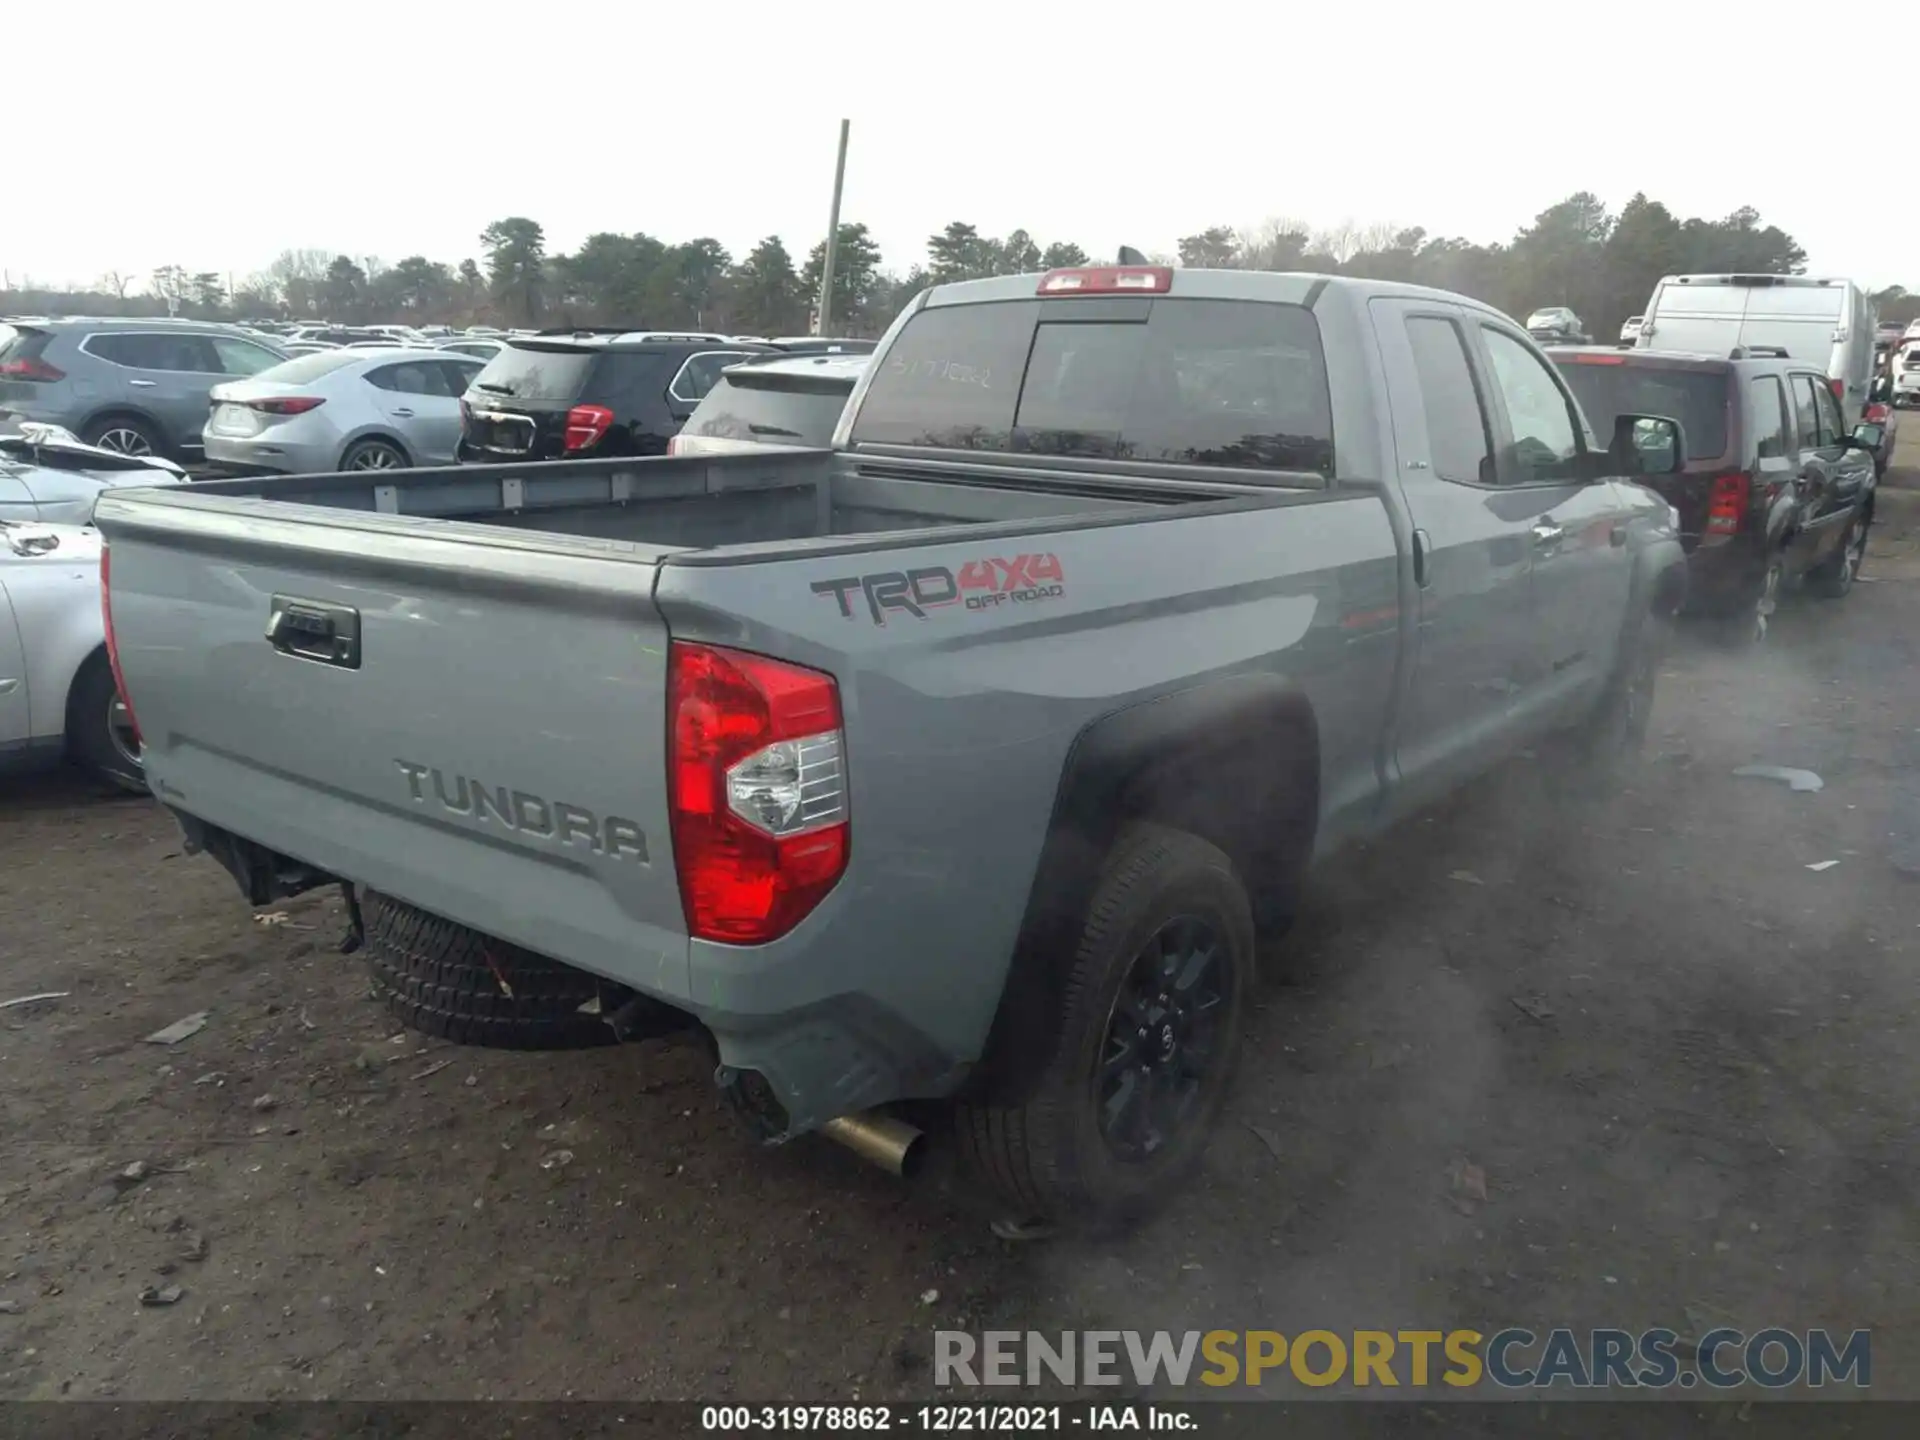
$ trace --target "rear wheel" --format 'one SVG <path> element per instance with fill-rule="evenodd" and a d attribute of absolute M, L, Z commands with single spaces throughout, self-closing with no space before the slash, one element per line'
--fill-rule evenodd
<path fill-rule="evenodd" d="M 342 471 L 362 471 L 408 468 L 409 459 L 398 446 L 383 440 L 363 440 L 352 445 L 344 452 L 340 465 Z"/>
<path fill-rule="evenodd" d="M 1093 896 L 1062 999 L 1054 1057 L 1021 1104 L 964 1104 L 957 1119 L 962 1152 L 1019 1221 L 1114 1223 L 1136 1219 L 1164 1201 L 1197 1165 L 1227 1096 L 1241 1046 L 1241 1030 L 1254 976 L 1254 929 L 1248 897 L 1226 855 L 1190 833 L 1141 823 L 1127 828 L 1111 852 Z"/>
<path fill-rule="evenodd" d="M 66 738 L 69 755 L 76 761 L 123 790 L 133 793 L 149 793 L 130 713 L 119 695 L 106 654 L 98 652 L 82 666 L 69 693 Z"/>
<path fill-rule="evenodd" d="M 1864 561 L 1873 514 L 1869 510 L 1857 512 L 1851 520 L 1836 552 L 1830 559 L 1809 573 L 1807 577 L 1808 588 L 1816 595 L 1828 599 L 1841 599 L 1850 593 Z"/>
<path fill-rule="evenodd" d="M 95 419 L 86 426 L 80 437 L 85 443 L 119 454 L 147 457 L 164 455 L 165 448 L 157 430 L 150 421 L 131 415 L 108 415 Z"/>
<path fill-rule="evenodd" d="M 430 914 L 376 891 L 362 894 L 366 949 L 376 991 L 389 1010 L 408 1027 L 459 1043 L 491 1048 L 526 1050 L 571 1050 L 616 1043 L 621 1037 L 605 1018 L 633 997 L 631 992 L 616 984 Z"/>

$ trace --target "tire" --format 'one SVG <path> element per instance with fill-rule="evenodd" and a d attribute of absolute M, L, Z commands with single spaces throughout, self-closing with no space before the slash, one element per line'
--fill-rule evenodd
<path fill-rule="evenodd" d="M 1784 596 L 1786 588 L 1784 559 L 1776 554 L 1769 557 L 1767 568 L 1750 598 L 1716 616 L 1714 623 L 1720 639 L 1734 649 L 1751 649 L 1764 644 L 1770 632 L 1772 620 Z"/>
<path fill-rule="evenodd" d="M 408 468 L 411 462 L 405 451 L 393 442 L 379 439 L 368 439 L 356 442 L 348 447 L 341 457 L 340 466 L 341 471 L 351 471 Z"/>
<path fill-rule="evenodd" d="M 618 1043 L 620 1037 L 604 1017 L 630 997 L 624 988 L 369 890 L 362 893 L 366 951 L 375 989 L 388 1010 L 409 1028 L 462 1044 L 509 1050 L 574 1050 Z M 599 999 L 598 1013 L 583 1013 L 581 1007 Z"/>
<path fill-rule="evenodd" d="M 1248 897 L 1227 856 L 1189 833 L 1149 824 L 1129 825 L 1109 853 L 1094 892 L 1062 995 L 1053 1057 L 1024 1100 L 1014 1105 L 961 1104 L 956 1118 L 960 1149 L 970 1167 L 1020 1219 L 1101 1227 L 1136 1221 L 1165 1201 L 1196 1167 L 1229 1092 L 1254 979 L 1255 933 Z M 1160 1008 L 1159 999 L 1181 995 L 1176 983 L 1159 993 L 1147 982 L 1165 973 L 1162 945 L 1181 947 L 1192 956 L 1212 947 L 1212 964 L 1190 979 L 1188 1005 Z M 1169 1094 L 1168 1081 L 1192 1082 L 1174 1121 L 1159 1132 L 1123 1103 L 1124 1097 Z M 1102 1089 L 1132 1125 L 1102 1122 Z"/>
<path fill-rule="evenodd" d="M 80 437 L 84 443 L 124 454 L 168 457 L 168 448 L 155 425 L 142 417 L 116 413 L 98 417 L 87 424 Z"/>
<path fill-rule="evenodd" d="M 1843 599 L 1850 593 L 1864 561 L 1872 520 L 1872 511 L 1868 509 L 1856 513 L 1849 522 L 1836 553 L 1828 560 L 1808 573 L 1806 580 L 1807 588 L 1816 596 L 1827 599 Z"/>
<path fill-rule="evenodd" d="M 1573 734 L 1574 764 L 1568 772 L 1580 787 L 1590 792 L 1609 790 L 1641 753 L 1647 737 L 1659 669 L 1670 639 L 1670 622 L 1659 614 L 1646 610 L 1631 634 L 1624 638 L 1614 671 L 1593 711 Z"/>
<path fill-rule="evenodd" d="M 69 691 L 66 721 L 66 746 L 71 759 L 122 790 L 143 795 L 150 793 L 126 709 L 119 696 L 106 653 L 98 651 L 83 664 Z"/>

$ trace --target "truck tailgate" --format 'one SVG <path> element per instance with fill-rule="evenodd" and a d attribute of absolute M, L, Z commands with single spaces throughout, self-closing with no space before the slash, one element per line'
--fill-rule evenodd
<path fill-rule="evenodd" d="M 687 947 L 669 837 L 665 782 L 666 633 L 651 596 L 657 568 L 641 546 L 549 536 L 529 537 L 473 525 L 364 516 L 255 501 L 194 497 L 176 506 L 138 496 L 105 507 L 96 518 L 109 541 L 111 614 L 118 656 L 155 792 L 169 806 L 344 879 L 368 882 L 426 909 L 668 998 L 687 993 Z"/>

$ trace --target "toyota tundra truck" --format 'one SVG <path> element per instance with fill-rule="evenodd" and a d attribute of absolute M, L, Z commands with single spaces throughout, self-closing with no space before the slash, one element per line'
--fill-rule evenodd
<path fill-rule="evenodd" d="M 898 316 L 847 403 L 830 449 L 357 473 L 106 492 L 98 506 L 109 648 L 155 794 L 256 905 L 325 884 L 344 886 L 380 992 L 408 1024 L 457 1040 L 516 1047 L 584 1046 L 691 1024 L 711 1038 L 718 1082 L 770 1142 L 823 1130 L 898 1168 L 917 1134 L 884 1106 L 949 1101 L 960 1150 L 1019 1217 L 1120 1220 L 1158 1201 L 1198 1159 L 1241 1051 L 1259 932 L 1283 924 L 1310 861 L 1413 812 L 1525 746 L 1552 747 L 1569 774 L 1617 765 L 1644 734 L 1661 639 L 1685 582 L 1672 511 L 1634 477 L 1670 472 L 1687 450 L 1671 417 L 1621 415 L 1604 445 L 1526 330 L 1477 301 L 1410 286 L 1312 276 L 1107 265 L 935 286 Z"/>

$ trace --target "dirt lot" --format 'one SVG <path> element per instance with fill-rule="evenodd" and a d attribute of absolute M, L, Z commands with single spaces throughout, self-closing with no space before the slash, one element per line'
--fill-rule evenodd
<path fill-rule="evenodd" d="M 822 1141 L 758 1152 L 722 1109 L 690 1044 L 538 1057 L 460 1050 L 399 1033 L 369 997 L 360 962 L 333 953 L 344 921 L 331 898 L 292 903 L 282 924 L 258 923 L 214 863 L 182 856 L 175 828 L 157 808 L 62 781 L 0 795 L 0 999 L 50 990 L 71 994 L 0 1015 L 0 1397 L 877 1398 L 925 1394 L 933 1328 L 1615 1325 L 1872 1326 L 1877 1392 L 1920 1395 L 1920 1217 L 1914 1200 L 1914 1095 L 1920 1091 L 1920 882 L 1893 862 L 1920 860 L 1920 491 L 1886 492 L 1864 583 L 1844 604 L 1795 603 L 1753 660 L 1686 638 L 1665 671 L 1645 775 L 1602 808 L 1556 818 L 1526 761 L 1319 876 L 1306 918 L 1273 958 L 1239 1095 L 1199 1184 L 1156 1223 L 1119 1246 L 1002 1244 L 940 1168 L 909 1187 Z M 1816 795 L 1729 774 L 1753 760 L 1810 767 L 1826 779 Z M 141 1041 L 157 1027 L 206 1009 L 206 1028 L 172 1049 Z M 1486 1202 L 1461 1191 L 1462 1162 L 1485 1171 Z M 170 1308 L 139 1304 L 147 1285 L 184 1288 Z"/>

